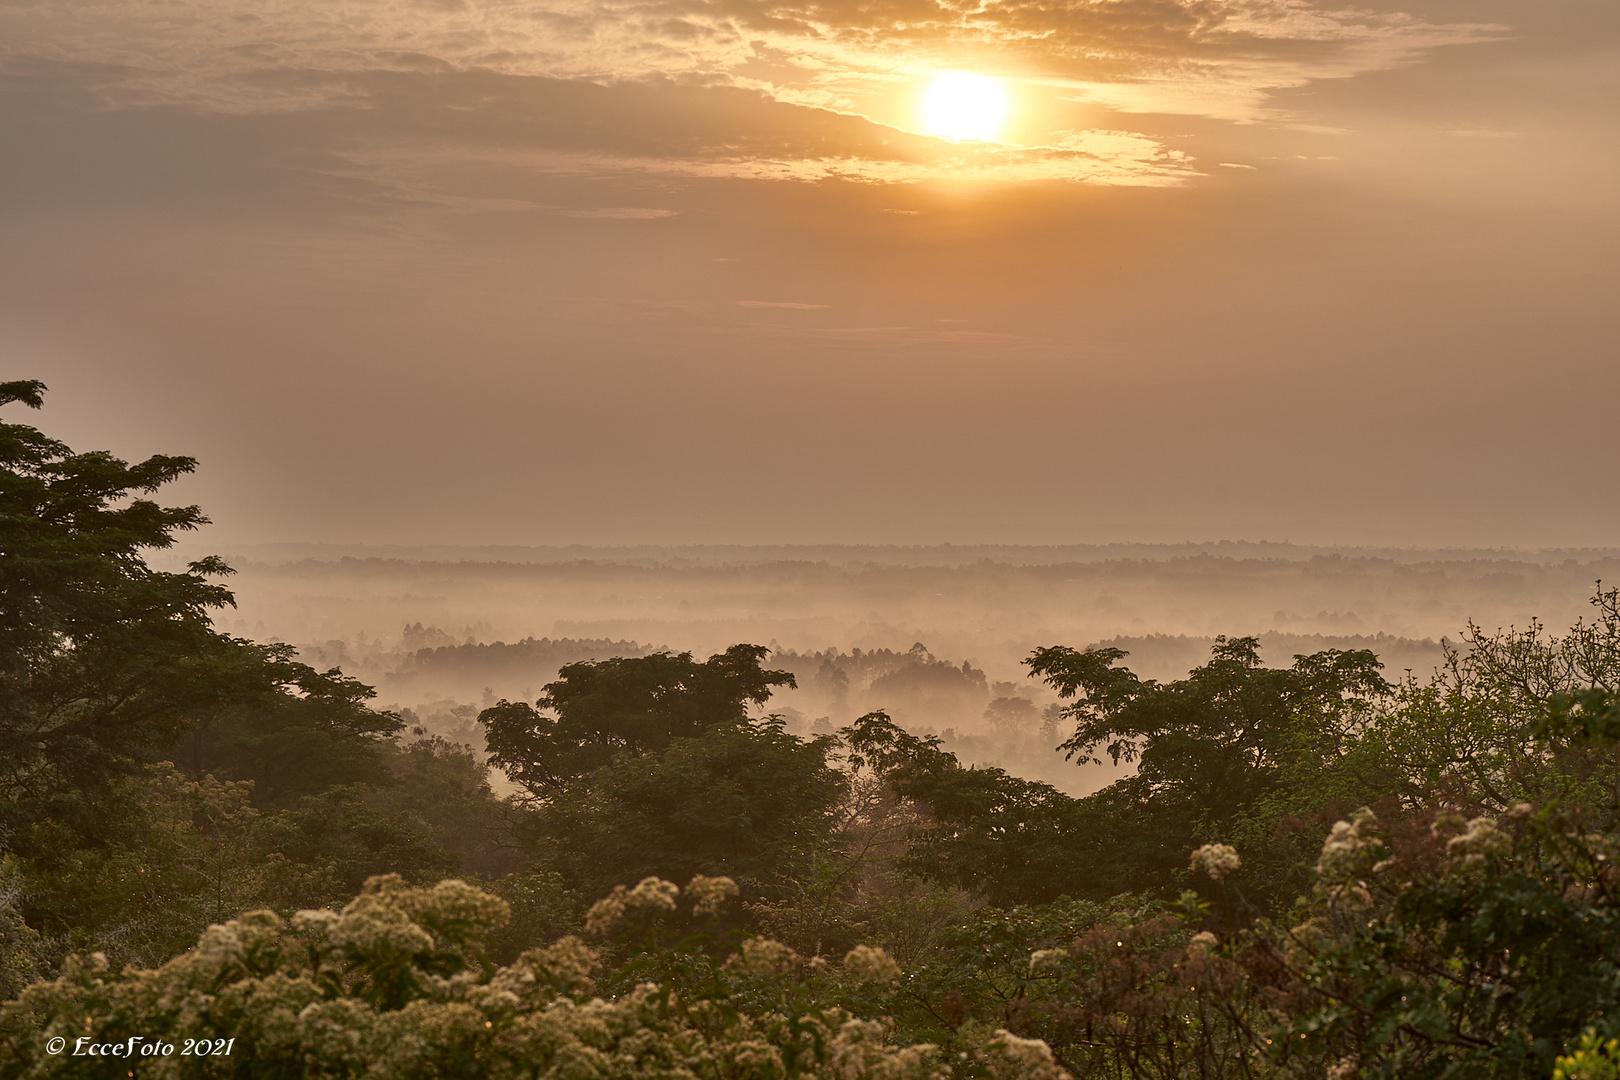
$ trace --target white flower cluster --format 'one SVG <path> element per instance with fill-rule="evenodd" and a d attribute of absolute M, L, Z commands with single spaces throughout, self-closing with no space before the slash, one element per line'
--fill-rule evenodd
<path fill-rule="evenodd" d="M 1336 822 L 1324 843 L 1318 860 L 1315 894 L 1342 916 L 1368 911 L 1373 905 L 1373 897 L 1367 886 L 1367 879 L 1383 872 L 1393 866 L 1393 860 L 1382 858 L 1386 848 L 1376 832 L 1377 818 L 1369 808 L 1363 807 L 1355 812 L 1350 819 Z"/>
<path fill-rule="evenodd" d="M 700 917 L 713 917 L 718 915 L 725 900 L 739 895 L 739 889 L 731 878 L 722 876 L 712 877 L 696 875 L 685 889 L 685 895 L 689 898 L 694 898 L 694 914 Z"/>
<path fill-rule="evenodd" d="M 839 1025 L 829 1047 L 828 1080 L 886 1080 L 891 1076 L 899 1080 L 942 1080 L 950 1074 L 935 1064 L 937 1049 L 927 1043 L 898 1050 L 885 1042 L 890 1028 L 882 1021 L 868 1021 L 851 1018 Z"/>
<path fill-rule="evenodd" d="M 586 931 L 597 936 L 611 933 L 627 916 L 673 912 L 680 890 L 671 882 L 655 877 L 646 877 L 632 890 L 622 885 L 616 886 L 610 895 L 594 904 L 587 914 Z"/>
<path fill-rule="evenodd" d="M 984 1063 L 990 1075 L 998 1080 L 1068 1080 L 1068 1074 L 1054 1062 L 1051 1050 L 1043 1040 L 1022 1038 L 999 1028 L 986 1045 L 987 1059 Z"/>
<path fill-rule="evenodd" d="M 1511 838 L 1498 829 L 1496 818 L 1481 815 L 1468 821 L 1464 830 L 1447 842 L 1447 854 L 1454 864 L 1463 868 L 1471 869 L 1481 867 L 1488 858 L 1506 854 L 1511 847 Z"/>
<path fill-rule="evenodd" d="M 1377 818 L 1369 808 L 1363 807 L 1355 812 L 1349 820 L 1341 820 L 1335 823 L 1323 845 L 1316 867 L 1319 881 L 1328 887 L 1341 886 L 1370 873 L 1383 850 L 1382 841 L 1374 834 Z"/>
<path fill-rule="evenodd" d="M 1191 853 L 1191 869 L 1206 871 L 1212 879 L 1220 880 L 1237 871 L 1241 866 L 1241 860 L 1235 848 L 1227 844 L 1214 843 L 1204 845 Z"/>
<path fill-rule="evenodd" d="M 726 970 L 763 982 L 773 982 L 797 977 L 804 968 L 805 961 L 797 952 L 788 946 L 770 939 L 752 938 L 744 942 L 739 954 L 729 959 L 725 966 Z"/>
<path fill-rule="evenodd" d="M 597 956 L 575 937 L 526 952 L 507 967 L 488 970 L 469 944 L 507 917 L 504 902 L 458 881 L 422 890 L 382 877 L 341 912 L 302 912 L 289 922 L 264 910 L 206 930 L 197 947 L 156 970 L 111 971 L 104 957 L 69 958 L 57 980 L 34 983 L 0 1009 L 0 1029 L 18 1036 L 0 1045 L 0 1075 L 43 1075 L 52 1060 L 46 1049 L 53 1038 L 108 1036 L 131 1029 L 165 1040 L 235 1038 L 231 1069 L 243 1075 L 295 1075 L 312 1080 L 348 1080 L 360 1076 L 432 1076 L 465 1071 L 493 1080 L 582 1077 L 652 1080 L 705 1075 L 787 1080 L 790 1072 L 804 1080 L 947 1080 L 955 1063 L 994 1080 L 1070 1080 L 1043 1043 L 1002 1032 L 970 1032 L 959 1060 L 948 1063 L 935 1045 L 893 1046 L 889 1022 L 858 1019 L 835 1006 L 801 1016 L 795 1025 L 776 1012 L 729 1014 L 718 1024 L 706 1000 L 685 1002 L 650 982 L 608 1002 L 596 996 L 591 978 Z M 609 899 L 611 911 L 670 911 L 678 890 L 654 877 Z M 739 965 L 779 973 L 800 963 L 797 953 L 773 941 L 750 939 Z M 879 949 L 855 949 L 844 966 L 870 979 L 898 975 L 898 966 Z M 141 1066 L 157 1080 L 181 1080 L 183 1058 L 155 1058 Z M 726 885 L 698 884 L 699 900 L 730 894 Z"/>
<path fill-rule="evenodd" d="M 902 973 L 898 965 L 882 948 L 865 945 L 858 945 L 846 954 L 843 963 L 844 971 L 858 982 L 871 984 L 892 982 L 900 977 Z"/>
<path fill-rule="evenodd" d="M 1218 945 L 1219 941 L 1216 935 L 1208 931 L 1202 931 L 1191 938 L 1187 947 L 1189 953 L 1206 954 Z"/>

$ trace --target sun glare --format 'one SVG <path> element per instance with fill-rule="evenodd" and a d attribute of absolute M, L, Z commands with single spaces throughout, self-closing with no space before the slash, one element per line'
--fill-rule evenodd
<path fill-rule="evenodd" d="M 922 109 L 924 124 L 930 133 L 947 138 L 963 140 L 985 140 L 994 138 L 1007 115 L 1007 98 L 999 80 L 985 76 L 967 73 L 948 73 L 936 78 L 925 94 Z"/>

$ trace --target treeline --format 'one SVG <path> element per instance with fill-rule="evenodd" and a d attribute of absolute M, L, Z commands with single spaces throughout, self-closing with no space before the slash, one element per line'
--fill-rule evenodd
<path fill-rule="evenodd" d="M 409 650 L 383 681 L 389 691 L 401 694 L 424 690 L 442 693 L 476 693 L 493 685 L 529 685 L 538 687 L 564 665 L 597 658 L 644 656 L 655 649 L 629 640 L 581 638 L 527 638 L 512 642 L 445 644 Z M 424 636 L 419 624 L 406 627 L 402 638 L 408 644 L 414 635 Z"/>
<path fill-rule="evenodd" d="M 1129 775 L 1083 799 L 994 767 L 966 767 L 943 741 L 875 709 L 832 732 L 792 732 L 770 703 L 806 676 L 984 682 L 975 670 L 909 654 L 788 656 L 743 643 L 706 659 L 665 652 L 566 662 L 533 701 L 499 701 L 478 713 L 489 761 L 441 738 L 416 738 L 356 680 L 212 628 L 229 597 L 217 559 L 165 574 L 143 560 L 204 518 L 143 498 L 193 467 L 184 457 L 128 464 L 104 453 L 78 453 L 23 424 L 0 425 L 0 846 L 0 1070 L 9 1075 L 123 1075 L 125 1064 L 53 1054 L 50 1045 L 157 1045 L 142 1067 L 172 1075 L 674 1077 L 1425 1077 L 1614 1076 L 1620 1064 L 1620 911 L 1614 892 L 1620 786 L 1620 592 L 1598 589 L 1590 617 L 1563 634 L 1467 630 L 1432 680 L 1388 679 L 1372 651 L 1327 649 L 1267 668 L 1255 638 L 1220 639 L 1186 678 L 1160 682 L 1133 673 L 1121 648 L 1041 647 L 1026 659 L 1029 673 L 1060 706 L 1038 718 L 1067 755 L 1132 765 Z M 230 1040 L 230 1055 L 180 1061 L 160 1052 L 185 1040 Z M 41 405 L 38 383 L 0 384 L 0 404 Z M 1001 693 L 1004 725 L 1033 723 L 1028 697 Z M 518 794 L 496 796 L 489 767 L 499 768 Z"/>

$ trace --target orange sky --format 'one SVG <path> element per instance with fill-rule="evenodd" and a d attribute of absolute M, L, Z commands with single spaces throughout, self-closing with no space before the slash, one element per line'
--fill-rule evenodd
<path fill-rule="evenodd" d="M 1620 544 L 1620 314 L 1620 8 L 1612 0 L 1334 3 L 1299 0 L 783 0 L 461 0 L 183 3 L 178 0 L 10 0 L 0 7 L 0 367 L 51 384 L 42 426 L 78 446 L 195 454 L 204 466 L 184 493 L 211 512 L 221 539 L 463 543 L 1084 541 L 1231 538 L 1396 544 Z M 1010 111 L 996 141 L 954 142 L 923 131 L 919 105 L 934 76 L 953 70 L 997 78 Z"/>

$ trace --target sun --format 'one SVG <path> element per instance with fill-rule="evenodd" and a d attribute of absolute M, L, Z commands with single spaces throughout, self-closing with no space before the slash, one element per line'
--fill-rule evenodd
<path fill-rule="evenodd" d="M 999 79 L 968 73 L 948 73 L 937 77 L 923 96 L 922 111 L 924 125 L 930 133 L 947 138 L 961 140 L 986 140 L 994 138 L 1005 119 L 1008 109 L 1007 99 Z"/>

